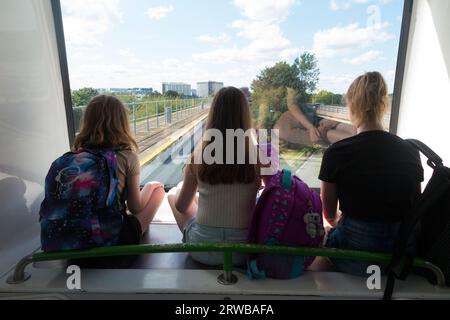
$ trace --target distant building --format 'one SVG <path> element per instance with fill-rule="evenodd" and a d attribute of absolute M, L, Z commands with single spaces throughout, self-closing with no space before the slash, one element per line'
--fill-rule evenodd
<path fill-rule="evenodd" d="M 182 83 L 177 83 L 173 82 L 167 83 L 169 82 L 164 82 L 162 85 L 162 94 L 164 94 L 168 92 L 169 91 L 173 91 L 178 93 L 179 95 L 184 96 L 190 96 L 192 95 L 191 86 L 190 84 Z"/>
<path fill-rule="evenodd" d="M 191 91 L 191 95 L 194 97 L 197 97 L 197 90 L 196 89 L 192 89 Z"/>
<path fill-rule="evenodd" d="M 128 94 L 129 90 L 130 90 L 132 89 L 124 88 L 110 88 L 109 91 L 110 93 L 117 94 Z"/>
<path fill-rule="evenodd" d="M 139 94 L 148 95 L 154 94 L 153 93 L 153 88 L 140 88 L 139 90 Z"/>
<path fill-rule="evenodd" d="M 110 91 L 109 89 L 101 88 L 96 88 L 96 89 L 100 95 L 101 94 L 109 93 Z"/>
<path fill-rule="evenodd" d="M 102 93 L 109 92 L 115 94 L 120 94 L 125 95 L 123 94 L 132 95 L 137 95 L 141 96 L 146 95 L 150 95 L 154 92 L 152 88 L 111 88 L 109 89 L 98 89 L 98 91 Z"/>
<path fill-rule="evenodd" d="M 214 95 L 224 87 L 224 83 L 220 82 L 209 81 L 207 82 L 201 82 L 197 83 L 197 93 L 199 97 L 207 97 L 212 96 Z"/>

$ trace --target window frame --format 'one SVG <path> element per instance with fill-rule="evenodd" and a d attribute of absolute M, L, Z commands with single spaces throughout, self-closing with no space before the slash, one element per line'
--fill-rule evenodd
<path fill-rule="evenodd" d="M 63 24 L 61 5 L 60 0 L 51 0 L 51 4 L 54 23 L 57 45 L 62 82 L 67 125 L 69 142 L 72 148 L 75 139 L 76 133 L 75 126 L 72 103 L 72 97 L 70 85 L 70 80 L 68 66 L 66 46 Z"/>
<path fill-rule="evenodd" d="M 409 36 L 411 25 L 412 15 L 414 4 L 414 0 L 404 0 L 404 4 L 401 29 L 400 33 L 399 46 L 395 76 L 394 88 L 390 124 L 390 133 L 397 134 L 402 92 L 405 73 L 406 61 L 408 50 Z M 51 0 L 57 44 L 64 96 L 68 133 L 70 143 L 72 146 L 76 135 L 72 105 L 70 81 L 67 58 L 66 44 L 65 39 L 61 6 L 60 0 Z"/>
<path fill-rule="evenodd" d="M 405 74 L 406 62 L 408 52 L 408 48 L 411 25 L 413 9 L 414 7 L 414 0 L 404 0 L 404 4 L 402 20 L 399 43 L 399 47 L 396 70 L 395 77 L 393 97 L 391 114 L 390 125 L 390 132 L 393 134 L 397 134 L 398 130 L 398 126 L 401 103 L 401 99 L 402 93 Z"/>

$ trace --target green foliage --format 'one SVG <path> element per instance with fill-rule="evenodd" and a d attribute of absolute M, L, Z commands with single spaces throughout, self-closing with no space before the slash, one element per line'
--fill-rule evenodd
<path fill-rule="evenodd" d="M 165 97 L 170 98 L 178 98 L 179 96 L 178 92 L 169 90 L 169 92 L 168 90 L 165 94 Z"/>
<path fill-rule="evenodd" d="M 320 71 L 317 65 L 317 60 L 314 54 L 306 52 L 299 57 L 295 60 L 294 65 L 298 69 L 299 79 L 298 83 L 299 87 L 293 87 L 298 90 L 301 95 L 301 102 L 308 102 L 312 94 L 316 89 L 317 85 L 319 81 Z"/>
<path fill-rule="evenodd" d="M 313 53 L 303 53 L 300 57 L 296 59 L 292 65 L 285 62 L 277 62 L 274 66 L 264 69 L 251 86 L 253 91 L 252 98 L 252 114 L 258 127 L 268 129 L 272 128 L 280 116 L 287 111 L 287 88 L 289 87 L 297 90 L 299 94 L 298 96 L 299 103 L 304 103 L 309 102 L 319 80 L 319 76 L 320 72 L 317 66 L 317 61 Z"/>
<path fill-rule="evenodd" d="M 96 90 L 92 88 L 83 88 L 78 90 L 74 90 L 72 93 L 72 100 L 73 106 L 77 107 L 82 106 L 87 106 L 87 105 L 91 99 L 99 94 L 100 93 Z"/>
<path fill-rule="evenodd" d="M 340 94 L 335 94 L 331 92 L 324 90 L 322 90 L 313 96 L 312 99 L 313 103 L 325 104 L 326 105 L 341 105 L 343 100 L 343 96 Z"/>
<path fill-rule="evenodd" d="M 133 103 L 135 103 L 137 100 L 136 96 L 132 94 L 121 94 L 113 93 L 112 95 L 116 97 L 122 101 L 122 103 L 128 104 Z"/>
<path fill-rule="evenodd" d="M 299 87 L 299 74 L 298 70 L 295 65 L 290 65 L 285 62 L 278 62 L 272 67 L 264 69 L 261 73 L 257 78 L 260 86 L 266 89 L 272 88 L 287 87 Z"/>

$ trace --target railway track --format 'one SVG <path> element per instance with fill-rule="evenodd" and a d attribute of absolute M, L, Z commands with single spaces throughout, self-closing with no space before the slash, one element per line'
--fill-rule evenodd
<path fill-rule="evenodd" d="M 170 126 L 162 128 L 157 129 L 153 129 L 144 133 L 146 134 L 141 134 L 137 137 L 137 141 L 139 148 L 140 153 L 143 153 L 152 147 L 157 143 L 169 137 L 178 130 L 183 128 L 190 123 L 203 116 L 209 112 L 209 110 L 205 110 L 203 111 L 189 116 L 182 120 L 176 122 Z"/>

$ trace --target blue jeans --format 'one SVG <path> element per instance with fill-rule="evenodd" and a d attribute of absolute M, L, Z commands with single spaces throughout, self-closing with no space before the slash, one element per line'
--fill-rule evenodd
<path fill-rule="evenodd" d="M 326 247 L 332 248 L 373 252 L 392 253 L 396 237 L 400 227 L 400 223 L 392 224 L 366 222 L 357 220 L 344 216 L 339 223 L 336 229 L 333 229 L 329 232 Z M 358 261 L 337 259 L 331 259 L 331 261 L 338 271 L 360 276 L 367 276 L 367 268 L 375 263 L 362 262 Z M 379 265 L 383 274 L 386 272 L 386 265 Z"/>
<path fill-rule="evenodd" d="M 248 229 L 242 229 L 218 228 L 201 225 L 196 222 L 195 217 L 186 224 L 183 234 L 183 243 L 247 243 Z M 197 252 L 195 253 L 190 253 L 190 255 L 195 261 L 212 266 L 218 266 L 223 264 L 223 253 L 217 252 Z M 233 266 L 242 266 L 246 265 L 246 254 L 233 254 Z"/>

